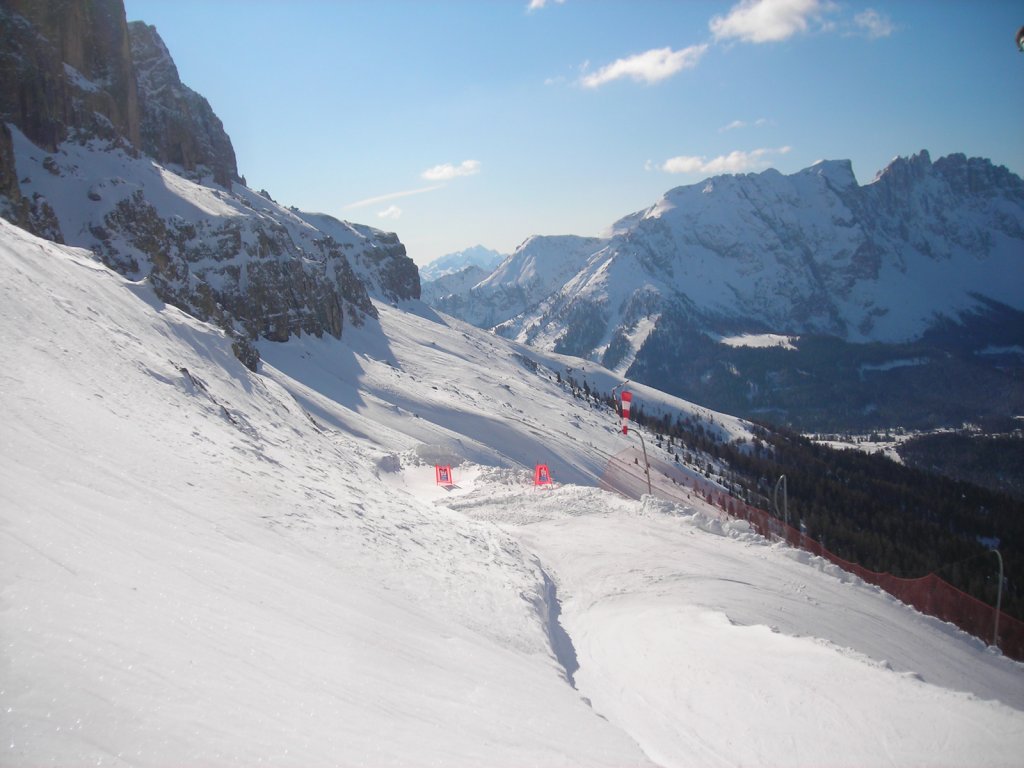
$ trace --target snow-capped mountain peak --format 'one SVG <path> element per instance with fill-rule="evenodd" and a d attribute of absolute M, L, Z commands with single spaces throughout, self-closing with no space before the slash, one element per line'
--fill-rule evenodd
<path fill-rule="evenodd" d="M 420 268 L 420 278 L 423 283 L 436 281 L 443 277 L 463 271 L 468 267 L 475 267 L 487 274 L 491 271 L 507 257 L 505 255 L 481 245 L 477 245 L 466 249 L 440 257 Z"/>
<path fill-rule="evenodd" d="M 588 358 L 661 387 L 672 387 L 692 354 L 679 347 L 684 336 L 694 344 L 742 333 L 835 337 L 841 344 L 911 344 L 965 318 L 990 317 L 994 308 L 1011 316 L 1024 310 L 1024 182 L 1006 169 L 983 159 L 956 154 L 933 161 L 925 150 L 909 158 L 896 158 L 870 184 L 858 185 L 849 160 L 824 160 L 789 176 L 772 169 L 759 173 L 718 176 L 667 191 L 654 205 L 616 221 L 607 240 L 531 238 L 482 284 L 435 303 L 441 309 L 525 343 Z M 749 381 L 752 391 L 766 386 L 761 373 Z"/>

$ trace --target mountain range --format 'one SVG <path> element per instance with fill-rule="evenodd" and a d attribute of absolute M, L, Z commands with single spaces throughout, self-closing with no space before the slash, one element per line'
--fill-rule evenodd
<path fill-rule="evenodd" d="M 479 245 L 474 247 L 440 257 L 419 269 L 421 284 L 421 298 L 429 304 L 434 304 L 446 296 L 464 293 L 489 275 L 507 256 Z"/>
<path fill-rule="evenodd" d="M 535 237 L 528 239 L 491 274 L 457 291 L 429 293 L 432 306 L 522 343 L 593 360 L 634 379 L 723 410 L 815 428 L 885 425 L 929 426 L 1018 413 L 1024 401 L 1019 381 L 1024 355 L 1024 182 L 1006 168 L 958 153 L 933 161 L 925 150 L 911 157 L 894 159 L 870 184 L 858 185 L 848 161 L 823 161 L 790 176 L 771 170 L 756 174 L 723 175 L 668 191 L 655 205 L 616 221 L 607 238 Z M 938 373 L 948 384 L 942 398 L 920 397 Z"/>

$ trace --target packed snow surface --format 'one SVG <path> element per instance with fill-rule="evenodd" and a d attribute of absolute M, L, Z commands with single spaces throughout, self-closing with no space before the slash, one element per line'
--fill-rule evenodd
<path fill-rule="evenodd" d="M 82 251 L 38 240 L 0 220 L 0 566 L 0 761 L 3 765 L 562 766 L 1012 766 L 1024 755 L 1024 668 L 951 626 L 920 614 L 829 564 L 758 537 L 695 498 L 683 505 L 599 490 L 608 459 L 628 448 L 612 413 L 573 397 L 555 376 L 569 368 L 605 391 L 618 382 L 607 370 L 525 350 L 409 303 L 337 341 L 309 339 L 261 347 L 265 361 L 255 375 L 237 363 L 223 334 L 159 302 L 147 284 L 118 277 Z M 701 410 L 641 387 L 636 396 L 660 408 Z M 742 437 L 745 425 L 720 414 L 703 414 L 728 436 Z M 556 487 L 533 488 L 532 468 L 538 461 L 550 465 Z M 453 483 L 436 485 L 435 463 L 453 465 Z"/>

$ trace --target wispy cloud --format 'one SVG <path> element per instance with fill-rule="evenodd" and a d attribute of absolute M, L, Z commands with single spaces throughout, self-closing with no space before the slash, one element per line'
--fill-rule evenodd
<path fill-rule="evenodd" d="M 728 154 L 709 159 L 702 156 L 679 156 L 668 159 L 657 168 L 665 172 L 675 174 L 706 174 L 739 173 L 766 167 L 769 163 L 769 158 L 775 155 L 784 155 L 791 151 L 791 147 L 785 146 L 778 148 L 761 148 L 749 151 L 735 150 Z"/>
<path fill-rule="evenodd" d="M 448 164 L 437 165 L 422 172 L 421 178 L 430 181 L 441 182 L 449 181 L 457 177 L 474 175 L 479 173 L 481 165 L 479 161 L 473 160 L 466 160 L 458 165 Z M 347 209 L 360 208 L 379 204 L 402 198 L 428 193 L 446 187 L 444 183 L 436 183 L 428 186 L 394 192 L 357 201 L 344 206 Z M 401 209 L 393 205 L 377 213 L 383 218 L 398 218 L 401 214 Z"/>
<path fill-rule="evenodd" d="M 390 193 L 361 200 L 344 206 L 347 209 L 365 207 L 405 197 L 426 193 L 442 188 L 444 185 L 437 184 L 425 187 Z"/>
<path fill-rule="evenodd" d="M 456 166 L 449 163 L 434 166 L 424 171 L 420 176 L 424 179 L 434 181 L 446 181 L 459 177 L 475 175 L 480 172 L 480 162 L 475 160 L 467 160 Z"/>
<path fill-rule="evenodd" d="M 591 74 L 582 77 L 581 82 L 585 87 L 596 88 L 618 79 L 626 78 L 650 84 L 660 81 L 686 69 L 695 67 L 708 48 L 707 44 L 701 44 L 674 51 L 669 47 L 651 50 L 625 58 L 619 59 Z"/>
<path fill-rule="evenodd" d="M 826 13 L 836 10 L 836 6 L 828 0 L 742 0 L 724 16 L 713 16 L 708 25 L 716 40 L 737 39 L 741 41 L 754 43 L 777 42 L 807 31 L 813 21 L 820 23 Z"/>
<path fill-rule="evenodd" d="M 752 122 L 748 122 L 743 120 L 735 120 L 720 128 L 718 132 L 723 133 L 734 130 L 750 127 L 762 127 L 768 124 L 770 122 L 765 118 L 758 118 Z"/>
<path fill-rule="evenodd" d="M 565 0 L 530 0 L 527 10 L 531 12 L 536 10 L 540 10 L 547 6 L 549 2 L 553 2 L 556 4 L 561 4 L 565 2 Z"/>
<path fill-rule="evenodd" d="M 854 24 L 861 33 L 866 35 L 869 39 L 876 39 L 889 36 L 894 32 L 894 25 L 888 17 L 883 15 L 872 9 L 867 9 L 854 17 Z"/>

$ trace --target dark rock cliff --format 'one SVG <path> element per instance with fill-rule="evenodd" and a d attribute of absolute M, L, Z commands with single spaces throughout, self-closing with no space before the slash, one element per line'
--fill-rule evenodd
<path fill-rule="evenodd" d="M 121 0 L 0 0 L 0 117 L 19 126 L 34 143 L 51 150 L 75 131 L 106 138 L 123 137 L 133 145 L 138 145 L 140 121 L 139 103 L 124 8 Z"/>
<path fill-rule="evenodd" d="M 154 28 L 138 21 L 128 25 L 121 0 L 0 0 L 0 215 L 40 236 L 92 250 L 107 265 L 133 279 L 148 279 L 163 300 L 227 331 L 241 360 L 254 369 L 260 359 L 252 341 L 263 338 L 280 342 L 301 334 L 341 336 L 347 322 L 359 326 L 377 314 L 370 295 L 392 301 L 419 297 L 419 274 L 396 235 L 286 208 L 247 189 L 239 177 L 231 141 L 207 100 L 181 83 L 174 61 Z"/>
<path fill-rule="evenodd" d="M 141 150 L 165 165 L 178 166 L 188 177 L 202 179 L 204 172 L 212 176 L 214 182 L 229 189 L 238 176 L 234 150 L 221 122 L 205 98 L 181 83 L 177 69 L 164 43 L 154 27 L 141 22 L 132 22 L 128 25 L 132 59 L 136 74 L 141 104 Z"/>

